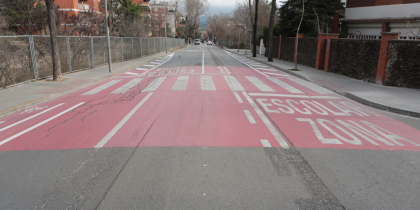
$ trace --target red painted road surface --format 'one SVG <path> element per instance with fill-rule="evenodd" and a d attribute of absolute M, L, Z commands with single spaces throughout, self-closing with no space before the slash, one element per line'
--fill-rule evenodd
<path fill-rule="evenodd" d="M 215 66 L 205 67 L 197 66 L 188 67 L 159 68 L 148 71 L 140 70 L 133 70 L 115 77 L 5 117 L 0 118 L 0 151 L 21 150 L 40 150 L 106 147 L 154 147 L 169 146 L 232 147 L 291 147 L 387 150 L 420 150 L 420 131 L 357 104 L 323 88 L 315 87 L 302 80 L 270 68 L 266 70 L 238 67 L 221 67 Z M 117 90 L 128 90 L 124 93 L 112 93 Z"/>

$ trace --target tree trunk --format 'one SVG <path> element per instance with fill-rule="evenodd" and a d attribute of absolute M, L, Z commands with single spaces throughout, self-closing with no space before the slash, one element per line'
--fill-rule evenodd
<path fill-rule="evenodd" d="M 258 4 L 259 0 L 255 0 L 255 20 L 253 28 L 253 56 L 251 57 L 256 57 L 256 48 L 257 40 L 256 36 L 257 28 L 258 12 Z"/>
<path fill-rule="evenodd" d="M 57 41 L 56 20 L 54 9 L 54 0 L 45 0 L 47 9 L 47 14 L 50 33 L 51 49 L 52 58 L 53 66 L 53 81 L 60 81 L 61 79 L 61 67 L 59 51 Z"/>
<path fill-rule="evenodd" d="M 269 25 L 267 41 L 268 53 L 268 62 L 273 62 L 273 34 L 274 22 L 274 18 L 275 12 L 277 8 L 276 7 L 276 0 L 272 0 L 271 11 Z"/>

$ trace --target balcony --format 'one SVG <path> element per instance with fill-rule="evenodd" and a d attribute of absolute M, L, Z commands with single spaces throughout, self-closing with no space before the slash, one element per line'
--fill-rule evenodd
<path fill-rule="evenodd" d="M 87 4 L 78 4 L 78 9 L 81 10 L 89 10 L 89 5 Z"/>

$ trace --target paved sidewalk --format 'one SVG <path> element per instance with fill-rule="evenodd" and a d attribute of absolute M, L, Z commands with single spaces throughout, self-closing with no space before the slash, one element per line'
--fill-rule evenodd
<path fill-rule="evenodd" d="M 338 93 L 354 100 L 360 103 L 379 109 L 401 114 L 420 118 L 420 90 L 416 89 L 403 88 L 399 87 L 384 86 L 373 83 L 366 82 L 340 75 L 298 64 L 298 69 L 301 71 L 290 71 L 287 69 L 294 69 L 294 63 L 277 59 L 272 62 L 267 62 L 267 58 L 262 55 L 258 55 L 254 59 L 249 49 L 246 56 L 245 51 L 241 49 L 239 53 L 237 49 L 225 49 L 226 50 L 236 53 L 266 64 L 307 80 L 314 83 L 332 90 Z"/>
<path fill-rule="evenodd" d="M 167 55 L 164 51 L 156 54 L 136 59 L 115 63 L 113 65 L 113 72 L 109 73 L 108 64 L 91 69 L 62 75 L 64 80 L 60 82 L 53 82 L 51 78 L 49 79 L 21 84 L 4 89 L 0 89 L 0 116 L 2 116 L 34 105 L 39 103 L 65 94 L 79 89 L 113 76 L 142 65 L 148 62 Z M 167 52 L 170 54 L 174 52 Z"/>

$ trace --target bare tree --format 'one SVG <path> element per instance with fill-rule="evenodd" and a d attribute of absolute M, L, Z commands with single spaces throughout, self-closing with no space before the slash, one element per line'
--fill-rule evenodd
<path fill-rule="evenodd" d="M 181 4 L 181 11 L 183 11 L 188 18 L 187 22 L 185 26 L 187 30 L 188 34 L 190 38 L 195 36 L 195 32 L 199 27 L 199 16 L 204 15 L 208 12 L 209 6 L 209 4 L 207 0 L 182 0 L 180 6 Z"/>
<path fill-rule="evenodd" d="M 57 40 L 57 39 L 56 18 L 54 10 L 54 0 L 45 0 L 47 9 L 48 24 L 49 26 L 51 45 L 51 49 L 53 68 L 53 80 L 56 81 L 60 81 L 61 79 L 61 67 L 59 51 Z"/>
<path fill-rule="evenodd" d="M 268 60 L 269 62 L 273 62 L 273 37 L 274 19 L 275 11 L 277 10 L 276 5 L 276 0 L 272 0 L 271 11 L 270 19 L 269 23 L 268 36 L 267 40 L 268 52 Z"/>

